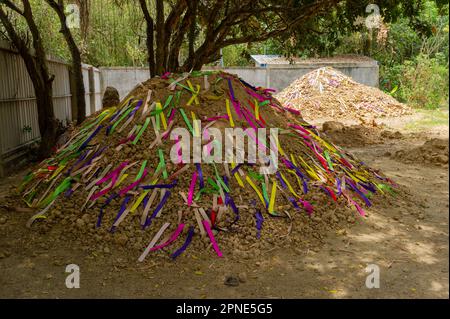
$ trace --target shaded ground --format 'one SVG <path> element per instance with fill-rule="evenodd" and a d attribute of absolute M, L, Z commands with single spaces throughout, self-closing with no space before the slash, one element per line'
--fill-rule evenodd
<path fill-rule="evenodd" d="M 448 137 L 448 124 L 438 123 L 425 123 L 421 129 L 431 133 L 417 132 L 409 133 L 416 127 L 412 121 L 423 122 L 422 116 L 402 122 L 397 120 L 388 124 L 406 135 L 401 139 L 388 140 L 381 144 L 348 149 L 368 164 L 378 168 L 408 190 L 409 200 L 399 200 L 395 205 L 385 206 L 381 205 L 368 210 L 368 218 L 359 218 L 353 227 L 332 232 L 325 240 L 324 246 L 316 251 L 296 249 L 277 249 L 265 252 L 262 256 L 243 259 L 229 258 L 216 258 L 211 250 L 202 255 L 182 256 L 174 262 L 168 262 L 162 257 L 152 258 L 141 264 L 137 262 L 137 257 L 119 248 L 106 254 L 93 254 L 88 248 L 69 242 L 59 242 L 23 227 L 31 214 L 8 211 L 0 208 L 0 298 L 91 298 L 114 297 L 151 298 L 238 298 L 242 297 L 257 298 L 449 298 L 448 239 L 448 166 L 438 166 L 419 163 L 405 164 L 384 154 L 421 145 L 429 136 Z M 67 289 L 65 285 L 65 266 L 72 263 L 79 265 L 81 274 L 81 289 Z M 366 274 L 365 269 L 368 264 L 377 264 L 380 268 L 380 289 L 369 289 L 365 287 Z M 0 206 L 7 189 L 21 178 L 20 174 L 0 181 Z M 224 276 L 240 274 L 243 281 L 237 287 L 224 286 Z"/>

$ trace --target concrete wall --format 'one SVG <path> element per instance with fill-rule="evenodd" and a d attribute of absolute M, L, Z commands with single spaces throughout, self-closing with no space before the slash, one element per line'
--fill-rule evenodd
<path fill-rule="evenodd" d="M 257 87 L 258 86 L 267 87 L 267 82 L 266 81 L 267 75 L 267 71 L 265 68 L 245 67 L 229 67 L 231 68 L 227 68 L 223 69 L 224 71 L 229 73 L 236 74 L 245 81 L 252 85 Z"/>
<path fill-rule="evenodd" d="M 260 86 L 272 88 L 281 91 L 296 79 L 309 72 L 324 66 L 331 66 L 351 77 L 358 82 L 369 86 L 378 87 L 379 73 L 378 65 L 376 61 L 365 61 L 361 62 L 345 63 L 340 62 L 328 63 L 306 63 L 299 65 L 271 65 L 266 68 L 252 67 L 236 67 L 224 68 L 223 70 L 230 73 L 236 74 L 247 82 L 255 86 Z M 148 79 L 149 73 L 147 68 L 115 67 L 103 67 L 99 69 L 101 73 L 102 93 L 107 86 L 114 86 L 118 91 L 121 99 L 127 95 L 136 85 Z"/>
<path fill-rule="evenodd" d="M 119 93 L 121 99 L 127 95 L 136 85 L 148 79 L 149 77 L 149 72 L 148 68 L 118 67 L 100 67 L 101 80 L 101 84 L 102 94 L 103 94 L 107 86 L 111 86 L 117 89 Z"/>

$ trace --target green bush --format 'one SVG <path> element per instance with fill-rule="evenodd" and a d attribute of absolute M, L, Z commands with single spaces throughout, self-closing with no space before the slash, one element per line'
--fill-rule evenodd
<path fill-rule="evenodd" d="M 448 98 L 448 85 L 449 81 L 448 70 L 448 65 L 443 63 L 443 57 L 438 55 L 432 58 L 427 55 L 419 54 L 414 61 L 407 61 L 399 68 L 401 72 L 399 76 L 399 89 L 393 95 L 400 100 L 414 107 L 432 109 L 438 108 L 444 104 Z"/>

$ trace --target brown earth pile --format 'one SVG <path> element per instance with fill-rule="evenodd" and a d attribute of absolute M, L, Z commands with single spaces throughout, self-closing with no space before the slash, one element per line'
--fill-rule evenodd
<path fill-rule="evenodd" d="M 334 143 L 346 147 L 361 147 L 369 145 L 381 144 L 389 140 L 397 139 L 401 139 L 404 137 L 400 132 L 396 131 L 395 132 L 383 129 L 380 127 L 372 127 L 360 125 L 352 125 L 348 126 L 336 121 L 327 121 L 322 124 L 322 131 L 329 140 Z"/>
<path fill-rule="evenodd" d="M 377 198 L 389 199 L 393 182 L 335 145 L 322 138 L 317 130 L 292 111 L 285 108 L 264 89 L 251 86 L 233 75 L 220 72 L 195 72 L 182 75 L 170 74 L 141 83 L 116 107 L 110 108 L 92 116 L 74 131 L 70 141 L 26 176 L 19 190 L 22 198 L 34 211 L 27 225 L 41 232 L 52 232 L 60 240 L 77 240 L 100 252 L 109 251 L 112 243 L 139 254 L 152 243 L 154 249 L 148 256 L 170 255 L 174 259 L 186 249 L 186 254 L 204 252 L 245 257 L 269 250 L 276 245 L 317 247 L 326 232 L 332 229 L 342 229 L 365 213 L 363 207 L 377 202 Z M 226 163 L 171 163 L 169 155 L 175 142 L 168 136 L 172 129 L 183 126 L 195 134 L 194 118 L 201 120 L 201 133 L 209 125 L 222 131 L 227 127 L 280 128 L 278 148 L 265 139 L 268 146 L 279 154 L 277 174 L 263 175 L 259 173 L 260 163 L 253 164 L 246 162 L 237 166 Z M 212 140 L 203 140 L 202 147 Z"/>
<path fill-rule="evenodd" d="M 284 105 L 296 109 L 300 111 L 305 120 L 311 120 L 321 118 L 342 120 L 343 119 L 361 120 L 365 124 L 374 118 L 383 117 L 393 117 L 410 114 L 411 110 L 408 106 L 399 102 L 389 95 L 376 88 L 368 86 L 355 82 L 351 78 L 336 70 L 330 67 L 324 67 L 310 72 L 301 77 L 293 82 L 286 88 L 274 96 Z"/>

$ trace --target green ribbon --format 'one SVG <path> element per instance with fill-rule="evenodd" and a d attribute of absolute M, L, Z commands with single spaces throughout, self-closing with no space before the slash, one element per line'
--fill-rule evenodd
<path fill-rule="evenodd" d="M 132 144 L 135 145 L 136 145 L 136 144 L 143 133 L 146 129 L 149 124 L 150 120 L 150 119 L 151 118 L 147 117 L 144 124 L 135 138 Z"/>
<path fill-rule="evenodd" d="M 53 193 L 46 197 L 39 205 L 40 208 L 45 207 L 49 204 L 55 199 L 57 198 L 59 194 L 60 194 L 69 188 L 71 184 L 71 179 L 73 179 L 69 176 L 70 177 L 66 177 L 59 186 L 55 189 Z"/>
<path fill-rule="evenodd" d="M 203 193 L 212 194 L 218 193 L 218 191 L 217 190 L 205 187 L 203 188 L 199 191 L 196 194 L 194 200 L 197 201 L 198 201 L 201 196 Z"/>
<path fill-rule="evenodd" d="M 134 182 L 138 180 L 142 177 L 144 171 L 147 163 L 147 159 L 146 161 L 145 159 L 141 166 L 140 170 L 137 176 L 134 181 Z"/>
<path fill-rule="evenodd" d="M 112 134 L 115 129 L 120 122 L 134 109 L 134 105 L 132 103 L 130 106 L 120 117 L 113 125 L 110 130 L 109 134 Z"/>
<path fill-rule="evenodd" d="M 158 151 L 160 162 L 159 164 L 163 170 L 163 178 L 166 179 L 168 178 L 168 174 L 166 168 L 164 157 L 163 155 L 163 151 L 160 149 L 158 149 Z"/>
<path fill-rule="evenodd" d="M 327 161 L 330 169 L 333 170 L 334 170 L 330 156 L 327 150 L 324 150 L 323 154 Z"/>
<path fill-rule="evenodd" d="M 194 132 L 191 124 L 187 116 L 186 115 L 185 110 L 184 112 L 183 108 L 179 108 L 179 110 L 185 122 L 192 134 L 193 136 L 194 134 Z"/>

